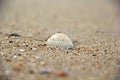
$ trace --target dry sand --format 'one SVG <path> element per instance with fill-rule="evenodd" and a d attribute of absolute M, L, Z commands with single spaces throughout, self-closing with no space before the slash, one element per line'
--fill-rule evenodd
<path fill-rule="evenodd" d="M 118 19 L 115 12 L 115 6 L 108 0 L 11 0 L 11 2 L 7 2 L 4 7 L 0 21 L 0 76 L 0 80 L 119 80 L 119 72 L 116 71 L 119 70 L 120 63 L 119 59 L 115 59 L 120 55 L 120 44 L 119 23 Z M 48 51 L 45 44 L 46 40 L 52 35 L 57 32 L 61 32 L 66 34 L 72 40 L 74 44 L 74 48 L 71 52 L 67 54 L 63 51 L 55 49 Z M 22 36 L 13 36 L 9 34 L 16 33 Z"/>

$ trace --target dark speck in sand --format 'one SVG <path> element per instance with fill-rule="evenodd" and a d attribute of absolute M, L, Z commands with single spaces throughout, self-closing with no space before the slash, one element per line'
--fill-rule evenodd
<path fill-rule="evenodd" d="M 18 56 L 19 56 L 23 55 L 19 53 Z"/>
<path fill-rule="evenodd" d="M 13 41 L 9 41 L 9 43 L 13 43 Z"/>
<path fill-rule="evenodd" d="M 33 70 L 29 70 L 30 75 L 31 74 L 34 74 L 34 71 Z"/>
<path fill-rule="evenodd" d="M 94 56 L 96 56 L 96 54 L 91 55 Z"/>

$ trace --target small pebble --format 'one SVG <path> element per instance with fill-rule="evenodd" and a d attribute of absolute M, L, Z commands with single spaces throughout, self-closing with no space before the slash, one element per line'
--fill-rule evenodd
<path fill-rule="evenodd" d="M 13 67 L 13 70 L 18 72 L 21 71 L 21 67 L 15 66 L 17 67 Z"/>
<path fill-rule="evenodd" d="M 21 63 L 17 66 L 22 67 L 23 67 L 23 64 Z"/>
<path fill-rule="evenodd" d="M 13 33 L 8 35 L 11 37 L 12 36 L 18 37 L 20 37 L 22 36 L 17 33 Z"/>
<path fill-rule="evenodd" d="M 65 71 L 61 71 L 57 73 L 57 76 L 60 77 L 67 77 L 68 75 Z"/>
<path fill-rule="evenodd" d="M 20 61 L 24 61 L 25 58 L 21 57 L 19 59 Z"/>
<path fill-rule="evenodd" d="M 29 70 L 30 75 L 31 74 L 34 74 L 34 71 L 33 70 Z"/>
<path fill-rule="evenodd" d="M 40 69 L 40 74 L 50 74 L 52 72 L 50 70 L 46 69 L 42 69 L 41 71 Z"/>
<path fill-rule="evenodd" d="M 10 59 L 6 59 L 7 62 L 12 62 L 12 60 Z"/>
<path fill-rule="evenodd" d="M 45 65 L 46 63 L 43 61 L 40 62 L 41 65 Z"/>
<path fill-rule="evenodd" d="M 16 58 L 18 56 L 14 55 L 13 58 Z"/>
<path fill-rule="evenodd" d="M 96 56 L 96 54 L 91 55 L 94 56 Z"/>
<path fill-rule="evenodd" d="M 25 46 L 28 47 L 28 45 Z"/>
<path fill-rule="evenodd" d="M 35 56 L 36 60 L 37 59 L 41 58 L 39 56 Z"/>
<path fill-rule="evenodd" d="M 13 43 L 13 41 L 9 41 L 9 43 Z"/>
<path fill-rule="evenodd" d="M 18 56 L 19 56 L 23 55 L 19 53 Z"/>
<path fill-rule="evenodd" d="M 42 46 L 46 46 L 46 44 L 42 44 Z"/>
<path fill-rule="evenodd" d="M 23 49 L 19 49 L 20 52 L 24 52 L 26 50 Z"/>
<path fill-rule="evenodd" d="M 32 48 L 33 51 L 37 50 L 37 48 Z"/>

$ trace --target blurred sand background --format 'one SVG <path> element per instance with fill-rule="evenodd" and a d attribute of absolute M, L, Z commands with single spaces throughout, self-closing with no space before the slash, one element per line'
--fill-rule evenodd
<path fill-rule="evenodd" d="M 7 2 L 4 7 L 4 15 L 1 21 L 1 32 L 11 33 L 12 32 L 21 33 L 19 34 L 27 35 L 31 36 L 37 33 L 46 34 L 52 34 L 58 32 L 62 32 L 67 34 L 71 36 L 75 36 L 78 38 L 84 36 L 84 37 L 89 35 L 93 36 L 95 35 L 94 32 L 98 30 L 100 31 L 109 32 L 117 32 L 112 30 L 114 30 L 116 26 L 116 22 L 117 18 L 114 7 L 111 2 L 110 0 L 89 0 L 91 1 L 85 0 L 60 0 L 62 1 L 54 0 L 50 0 L 52 1 L 46 0 L 25 0 L 27 1 L 21 0 L 13 0 L 11 1 L 5 1 Z"/>
<path fill-rule="evenodd" d="M 119 47 L 120 49 L 120 43 L 119 39 L 120 33 L 119 20 L 119 16 L 117 13 L 117 9 L 114 3 L 110 0 L 10 0 L 12 1 L 6 0 L 1 10 L 0 25 L 0 32 L 2 32 L 2 34 L 0 34 L 0 40 L 1 44 L 0 48 L 1 52 L 2 53 L 1 58 L 3 62 L 5 69 L 4 73 L 9 76 L 10 76 L 10 80 L 47 80 L 45 79 L 54 80 L 90 80 L 109 80 L 113 74 L 114 70 L 116 57 L 119 56 L 120 52 Z M 73 51 L 68 54 L 63 53 L 65 52 L 59 51 L 52 51 L 49 53 L 46 52 L 46 48 L 41 46 L 42 47 L 36 47 L 36 45 L 40 44 L 40 45 L 44 44 L 47 39 L 52 35 L 57 32 L 61 32 L 64 33 L 69 36 L 72 41 L 74 42 L 75 48 Z M 66 69 L 66 67 L 71 69 L 71 74 L 64 78 L 60 78 L 53 75 L 50 77 L 38 74 L 39 69 L 46 68 L 50 68 L 53 73 L 57 72 L 57 71 Z M 22 52 L 25 55 L 20 57 L 18 55 L 17 60 L 9 56 L 14 53 L 15 54 L 19 53 L 19 51 L 16 51 L 22 48 L 26 50 L 26 47 L 23 47 L 23 42 L 27 42 L 25 43 L 28 44 L 29 48 L 33 48 L 34 47 L 38 49 L 34 51 Z M 35 62 L 34 65 L 30 65 L 32 61 L 29 61 L 36 55 L 43 58 L 38 60 L 38 62 L 44 61 L 44 62 L 49 64 L 44 65 L 44 66 Z M 19 65 L 16 63 L 20 63 L 24 66 L 21 67 L 22 71 L 18 72 L 14 72 L 12 69 L 15 65 Z M 8 36 L 3 34 L 10 34 L 13 33 L 17 33 L 23 36 L 24 37 L 17 38 L 13 37 L 7 38 L 5 37 Z M 33 69 L 35 72 L 34 76 L 32 76 L 28 73 L 29 69 Z M 12 59 L 12 62 L 8 63 L 9 62 L 5 62 L 6 58 Z M 24 57 L 26 58 L 22 60 L 24 61 L 19 61 L 19 57 L 20 59 Z M 9 41 L 13 41 L 13 44 L 9 43 Z M 15 47 L 18 42 L 19 46 Z M 93 54 L 97 55 L 98 56 L 93 56 Z"/>

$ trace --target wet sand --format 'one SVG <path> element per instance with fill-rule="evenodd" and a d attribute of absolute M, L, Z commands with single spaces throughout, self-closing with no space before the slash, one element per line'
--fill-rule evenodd
<path fill-rule="evenodd" d="M 116 58 L 120 55 L 120 51 L 119 49 L 120 45 L 119 30 L 118 18 L 117 18 L 113 4 L 112 4 L 106 0 L 97 0 L 99 1 L 93 0 L 60 0 L 62 1 L 54 0 L 25 0 L 27 1 L 21 0 L 13 0 L 12 2 L 6 3 L 4 13 L 0 21 L 0 59 L 0 79 L 4 80 L 8 79 L 9 80 L 106 80 L 115 79 L 116 73 L 117 73 L 115 69 L 120 64 L 116 64 Z M 67 35 L 73 41 L 74 45 L 74 49 L 70 53 L 66 54 L 65 51 L 54 49 L 48 51 L 45 43 L 48 38 L 57 32 L 61 32 Z M 11 35 L 12 33 L 16 33 L 20 35 Z"/>

